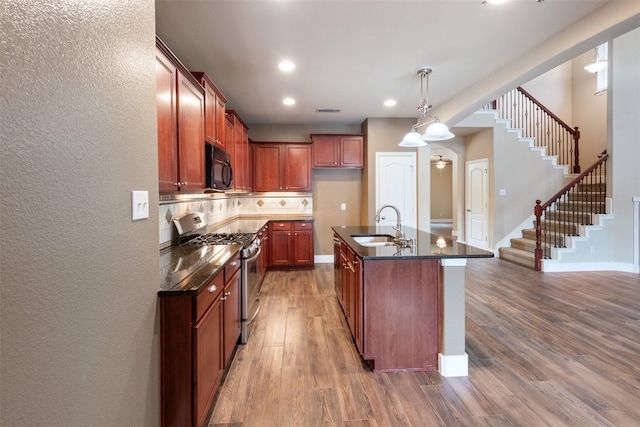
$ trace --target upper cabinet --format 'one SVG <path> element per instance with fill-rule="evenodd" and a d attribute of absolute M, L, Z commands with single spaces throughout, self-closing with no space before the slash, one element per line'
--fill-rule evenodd
<path fill-rule="evenodd" d="M 227 132 L 231 131 L 231 137 L 227 136 L 227 151 L 231 154 L 233 173 L 233 186 L 236 191 L 251 191 L 251 180 L 249 150 L 248 127 L 240 117 L 235 110 L 227 110 L 227 120 L 231 122 L 228 123 Z"/>
<path fill-rule="evenodd" d="M 220 147 L 226 150 L 226 141 L 225 134 L 226 130 L 225 119 L 225 109 L 227 100 L 215 85 L 207 74 L 203 72 L 190 72 L 198 80 L 205 90 L 205 102 L 204 106 L 205 124 L 205 141 L 209 143 Z"/>
<path fill-rule="evenodd" d="M 157 38 L 156 61 L 157 107 L 158 133 L 159 191 L 197 190 L 205 188 L 204 127 L 204 89 L 173 55 L 161 41 Z"/>
<path fill-rule="evenodd" d="M 311 191 L 311 144 L 265 143 L 252 143 L 253 157 L 253 191 Z"/>
<path fill-rule="evenodd" d="M 364 168 L 364 142 L 363 135 L 316 134 L 311 135 L 313 150 L 313 168 Z"/>

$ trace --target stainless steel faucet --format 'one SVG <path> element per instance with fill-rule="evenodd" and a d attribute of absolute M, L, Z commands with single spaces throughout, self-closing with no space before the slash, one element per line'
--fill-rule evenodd
<path fill-rule="evenodd" d="M 374 221 L 379 224 L 380 218 L 380 214 L 382 210 L 386 208 L 390 208 L 394 209 L 397 215 L 397 224 L 394 228 L 396 231 L 396 240 L 399 240 L 404 238 L 403 233 L 401 230 L 401 216 L 400 212 L 398 208 L 392 205 L 382 205 L 377 211 L 374 217 Z"/>

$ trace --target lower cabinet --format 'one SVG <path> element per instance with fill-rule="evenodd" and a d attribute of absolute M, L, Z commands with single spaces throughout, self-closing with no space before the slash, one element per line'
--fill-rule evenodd
<path fill-rule="evenodd" d="M 269 266 L 274 267 L 306 267 L 313 266 L 314 258 L 313 221 L 272 221 L 270 227 L 270 259 Z"/>
<path fill-rule="evenodd" d="M 206 425 L 212 409 L 214 398 L 225 369 L 228 365 L 240 335 L 241 321 L 241 285 L 240 255 L 238 251 L 202 289 L 196 296 L 186 292 L 160 295 L 160 341 L 161 363 L 161 425 L 168 427 L 201 427 Z"/>

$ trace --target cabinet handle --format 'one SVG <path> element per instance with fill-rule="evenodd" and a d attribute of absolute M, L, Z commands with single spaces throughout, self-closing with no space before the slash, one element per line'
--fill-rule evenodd
<path fill-rule="evenodd" d="M 284 224 L 280 223 L 282 224 L 279 224 L 279 227 L 284 227 Z"/>
<path fill-rule="evenodd" d="M 220 298 L 221 301 L 225 301 L 227 298 L 228 297 L 224 296 Z"/>
<path fill-rule="evenodd" d="M 236 263 L 235 261 L 230 264 L 232 266 L 236 266 L 237 265 L 237 261 Z"/>
<path fill-rule="evenodd" d="M 180 187 L 181 183 L 180 182 L 176 182 L 172 184 L 175 185 L 173 186 Z"/>
<path fill-rule="evenodd" d="M 184 182 L 182 183 L 184 186 L 188 186 L 188 182 Z"/>
<path fill-rule="evenodd" d="M 302 227 L 306 227 L 308 225 L 306 223 L 302 223 L 301 225 Z"/>
<path fill-rule="evenodd" d="M 214 285 L 210 285 L 212 286 L 209 286 L 207 290 L 208 290 L 208 292 L 212 293 L 216 291 L 217 289 L 218 288 Z"/>
<path fill-rule="evenodd" d="M 288 235 L 289 236 L 292 234 L 289 232 Z"/>
<path fill-rule="evenodd" d="M 226 291 L 224 295 L 226 296 L 224 297 L 231 295 L 231 292 L 229 291 L 227 293 Z"/>
<path fill-rule="evenodd" d="M 293 234 L 296 236 L 299 234 L 297 232 Z"/>

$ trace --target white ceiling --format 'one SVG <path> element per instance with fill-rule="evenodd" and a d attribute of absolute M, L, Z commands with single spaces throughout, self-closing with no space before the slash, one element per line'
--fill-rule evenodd
<path fill-rule="evenodd" d="M 420 80 L 415 70 L 424 66 L 432 66 L 434 70 L 430 77 L 430 100 L 434 108 L 477 83 L 612 0 L 515 0 L 502 4 L 481 4 L 481 0 L 201 0 L 156 0 L 157 33 L 190 70 L 207 72 L 228 99 L 227 108 L 235 109 L 248 124 L 336 123 L 359 124 L 367 117 L 417 117 L 417 106 L 420 100 Z M 284 74 L 277 69 L 278 62 L 286 57 L 298 65 L 292 73 Z M 315 113 L 316 108 L 341 108 L 341 113 Z M 286 96 L 296 98 L 296 105 L 288 108 L 281 103 Z M 398 100 L 394 108 L 382 106 L 386 98 Z"/>

